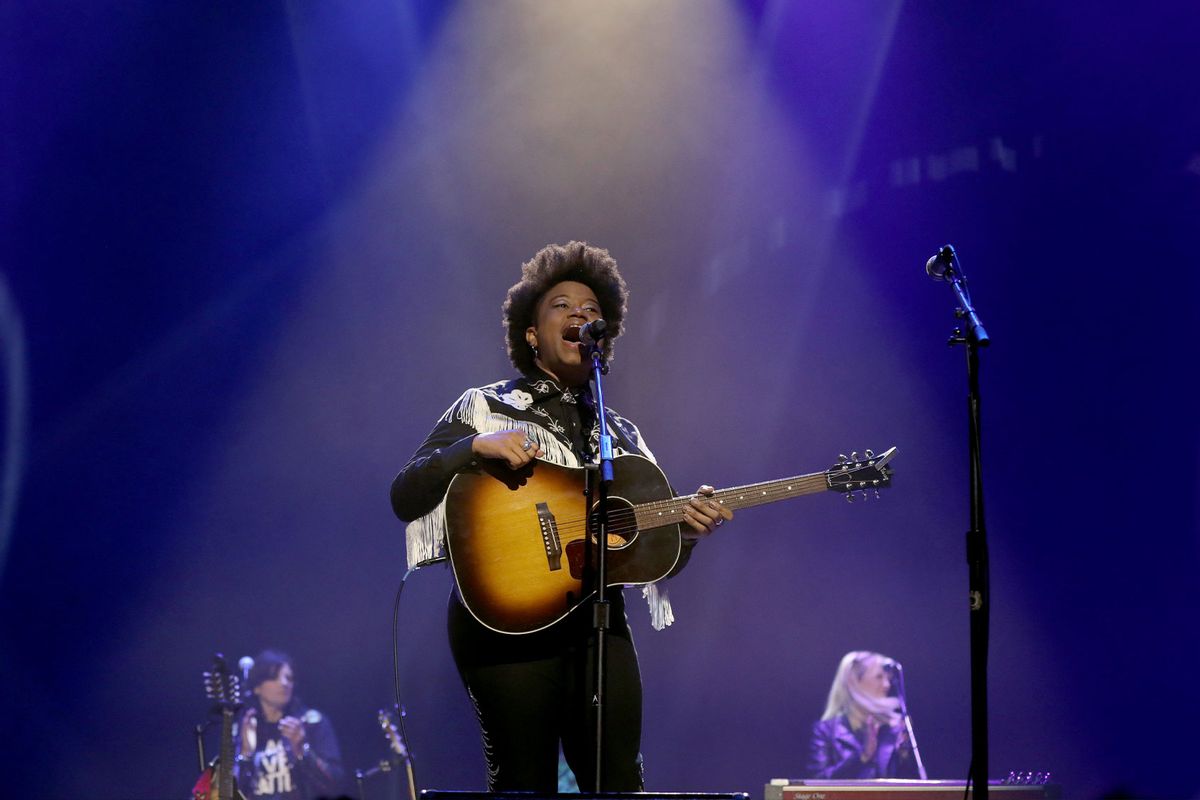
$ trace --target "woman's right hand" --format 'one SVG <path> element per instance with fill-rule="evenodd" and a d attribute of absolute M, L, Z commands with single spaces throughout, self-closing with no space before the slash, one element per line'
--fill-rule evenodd
<path fill-rule="evenodd" d="M 520 430 L 507 431 L 481 434 L 476 435 L 472 441 L 472 452 L 480 457 L 504 460 L 512 470 L 519 469 L 542 454 L 542 450 Z"/>
<path fill-rule="evenodd" d="M 867 763 L 874 759 L 878 746 L 878 737 L 880 725 L 879 721 L 873 716 L 868 716 L 865 722 L 866 730 L 865 740 L 861 757 L 863 764 Z"/>

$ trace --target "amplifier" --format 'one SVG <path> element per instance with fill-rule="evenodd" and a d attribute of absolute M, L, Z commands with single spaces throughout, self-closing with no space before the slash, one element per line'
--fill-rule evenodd
<path fill-rule="evenodd" d="M 965 782 L 950 780 L 911 780 L 889 779 L 863 780 L 813 780 L 773 779 L 764 789 L 764 800 L 958 800 L 964 796 Z M 1025 785 L 989 780 L 988 795 L 999 800 L 1058 800 L 1061 796 L 1060 787 L 1054 784 L 1035 784 Z"/>

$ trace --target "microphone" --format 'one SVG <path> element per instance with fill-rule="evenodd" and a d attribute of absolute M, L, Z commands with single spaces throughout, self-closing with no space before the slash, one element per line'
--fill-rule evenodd
<path fill-rule="evenodd" d="M 254 665 L 255 662 L 253 658 L 248 656 L 244 656 L 238 660 L 238 666 L 242 671 L 243 682 L 244 681 L 248 682 L 248 674 L 250 670 Z"/>
<path fill-rule="evenodd" d="M 888 672 L 893 672 L 897 673 L 902 671 L 902 665 L 893 659 L 887 658 L 889 659 L 884 659 L 881 665 L 884 670 Z"/>
<path fill-rule="evenodd" d="M 946 244 L 933 256 L 927 261 L 926 272 L 932 279 L 941 281 L 948 280 L 947 274 L 953 272 L 953 263 L 956 257 L 955 251 L 952 245 Z"/>
<path fill-rule="evenodd" d="M 564 333 L 564 338 L 570 341 L 588 345 L 595 345 L 607 337 L 607 323 L 602 319 L 598 319 L 580 326 L 570 326 Z"/>
<path fill-rule="evenodd" d="M 957 329 L 950 341 L 951 344 L 963 341 L 969 341 L 981 347 L 988 346 L 991 340 L 973 306 L 966 288 L 966 279 L 962 272 L 954 247 L 947 243 L 933 256 L 926 263 L 926 273 L 935 280 L 949 282 L 962 306 L 955 312 L 957 317 L 965 320 L 966 338 Z"/>

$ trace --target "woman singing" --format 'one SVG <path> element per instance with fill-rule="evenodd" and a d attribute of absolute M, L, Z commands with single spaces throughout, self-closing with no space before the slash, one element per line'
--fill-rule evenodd
<path fill-rule="evenodd" d="M 466 391 L 445 413 L 392 484 L 391 499 L 396 515 L 407 523 L 409 565 L 419 564 L 442 555 L 446 530 L 445 495 L 455 474 L 483 469 L 522 470 L 534 459 L 571 468 L 595 462 L 600 433 L 598 415 L 589 385 L 591 361 L 578 339 L 581 326 L 602 318 L 608 323 L 603 355 L 608 359 L 625 323 L 627 289 L 613 258 L 603 249 L 575 242 L 545 247 L 523 266 L 521 280 L 510 288 L 502 308 L 508 354 L 518 377 Z M 593 622 L 585 604 L 546 628 L 521 635 L 499 633 L 478 622 L 454 592 L 449 601 L 448 628 L 453 657 L 480 720 L 490 790 L 555 792 L 558 785 L 558 754 L 560 746 L 581 787 L 594 787 L 593 714 L 591 687 Z M 642 692 L 638 663 L 619 591 L 613 591 L 608 643 L 604 791 L 642 790 L 640 751 Z M 697 540 L 732 518 L 732 512 L 708 498 L 713 488 L 704 485 L 685 508 L 683 551 L 674 572 L 683 565 Z M 637 426 L 609 408 L 605 409 L 615 455 L 634 454 L 654 460 Z M 669 610 L 653 586 L 646 589 L 658 627 L 669 622 Z"/>

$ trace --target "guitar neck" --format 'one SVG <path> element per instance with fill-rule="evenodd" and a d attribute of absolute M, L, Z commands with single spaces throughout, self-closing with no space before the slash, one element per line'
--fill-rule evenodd
<path fill-rule="evenodd" d="M 815 473 L 718 490 L 711 496 L 714 501 L 733 510 L 767 504 L 799 496 L 819 493 L 829 488 L 825 472 Z M 683 509 L 695 495 L 686 495 L 634 506 L 639 529 L 684 522 Z"/>
<path fill-rule="evenodd" d="M 234 710 L 230 708 L 225 708 L 221 711 L 223 715 L 220 748 L 220 756 L 217 771 L 217 794 L 218 800 L 233 800 L 233 771 L 234 751 L 232 730 Z"/>

